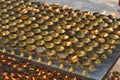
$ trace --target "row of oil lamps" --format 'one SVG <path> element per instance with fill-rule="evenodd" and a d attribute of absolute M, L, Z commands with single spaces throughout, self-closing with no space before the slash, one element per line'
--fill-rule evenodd
<path fill-rule="evenodd" d="M 78 80 L 77 78 L 72 76 L 66 75 L 56 71 L 55 69 L 54 71 L 47 69 L 49 68 L 45 68 L 41 66 L 34 65 L 30 63 L 19 59 L 13 58 L 9 56 L 4 55 L 0 55 L 0 65 L 4 67 L 0 67 L 0 73 L 1 71 L 0 78 L 2 80 L 12 80 L 10 79 L 15 80 L 21 80 L 19 79 L 26 80 L 52 80 L 50 79 L 55 80 Z"/>
<path fill-rule="evenodd" d="M 31 79 L 34 80 L 42 80 L 40 79 L 44 80 L 42 79 L 47 80 L 51 79 L 54 80 L 60 80 L 58 79 L 67 80 L 79 80 L 78 78 L 67 75 L 65 75 L 59 72 L 55 71 L 48 70 L 43 67 L 39 66 L 35 66 L 28 62 L 22 61 L 8 56 L 2 55 L 0 55 L 0 65 L 3 66 L 4 66 L 4 67 L 0 67 L 0 73 L 1 71 L 0 79 L 3 80 L 3 79 L 6 80 L 13 79 L 11 80 L 16 80 L 20 79 L 27 80 Z M 104 80 L 119 80 L 120 78 L 120 73 L 119 71 L 115 71 L 111 73 L 110 73 L 107 75 L 106 76 Z M 3 71 L 4 70 L 1 68 L 3 68 L 7 71 Z M 7 70 L 9 69 L 9 73 Z M 29 75 L 30 74 L 32 75 Z"/>
<path fill-rule="evenodd" d="M 86 68 L 93 69 L 95 68 L 94 62 L 96 64 L 101 64 L 101 59 L 106 59 L 108 54 L 107 53 L 111 54 L 113 49 L 116 48 L 116 44 L 120 44 L 120 32 L 119 28 L 120 24 L 120 21 L 109 16 L 103 15 L 99 13 L 91 13 L 86 11 L 76 10 L 73 12 L 72 8 L 66 8 L 64 5 L 63 7 L 56 5 L 58 4 L 51 5 L 48 3 L 40 4 L 42 3 L 37 3 L 29 1 L 19 0 L 11 0 L 7 1 L 1 0 L 1 4 L 0 8 L 1 18 L 0 17 L 1 26 L 0 30 L 1 32 L 0 36 L 3 48 L 2 52 L 7 52 L 6 49 L 7 46 L 10 46 L 12 50 L 11 49 L 11 54 L 16 54 L 15 50 L 13 50 L 17 47 L 21 52 L 20 57 L 25 57 L 24 49 L 25 50 L 30 53 L 28 59 L 34 59 L 33 55 L 33 52 L 36 52 L 39 57 L 38 62 L 43 62 L 41 55 L 46 55 L 49 60 L 47 65 L 53 65 L 52 59 L 55 59 L 61 62 L 60 68 L 65 68 L 65 66 L 64 62 L 66 62 L 71 65 L 71 67 L 69 71 L 75 71 L 74 65 L 81 66 L 86 70 L 82 70 L 85 75 L 87 73 Z"/>

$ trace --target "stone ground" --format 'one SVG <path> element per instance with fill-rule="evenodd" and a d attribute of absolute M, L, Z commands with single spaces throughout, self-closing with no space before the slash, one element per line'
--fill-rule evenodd
<path fill-rule="evenodd" d="M 85 10 L 95 12 L 100 12 L 104 14 L 116 14 L 116 17 L 119 18 L 120 18 L 120 14 L 116 11 L 119 9 L 120 9 L 120 6 L 118 6 L 118 0 L 35 0 L 37 1 L 46 2 L 50 2 L 51 4 L 55 3 L 59 3 L 59 5 L 63 5 L 61 6 L 66 5 L 69 7 L 72 7 L 74 9 L 79 9 L 84 10 L 87 11 Z M 117 71 L 116 70 L 120 72 L 120 68 L 117 67 L 120 67 L 120 58 L 114 67 L 113 70 L 113 71 Z"/>
<path fill-rule="evenodd" d="M 119 59 L 115 65 L 112 69 L 111 71 L 119 71 L 120 73 L 120 67 L 119 69 L 120 65 L 120 57 Z"/>
<path fill-rule="evenodd" d="M 113 13 L 117 14 L 117 17 L 120 17 L 120 14 L 118 14 L 117 9 L 120 9 L 120 7 L 118 5 L 118 0 L 35 0 L 38 1 L 45 2 L 49 2 L 53 4 L 54 3 L 59 3 L 59 5 L 67 5 L 68 7 L 72 7 L 74 9 L 79 9 L 95 12 L 100 12 L 104 14 L 113 14 Z"/>

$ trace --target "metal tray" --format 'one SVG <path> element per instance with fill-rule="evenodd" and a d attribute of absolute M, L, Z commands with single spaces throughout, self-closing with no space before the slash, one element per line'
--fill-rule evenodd
<path fill-rule="evenodd" d="M 70 66 L 71 65 L 69 65 L 66 63 L 65 63 L 67 67 L 68 68 L 63 69 L 58 68 L 59 64 L 59 62 L 58 62 L 55 60 L 54 59 L 55 65 L 51 66 L 47 65 L 48 60 L 47 60 L 46 56 L 42 56 L 45 61 L 46 62 L 38 63 L 37 61 L 38 57 L 36 53 L 34 53 L 34 59 L 32 60 L 28 60 L 28 59 L 27 55 L 28 56 L 30 55 L 26 54 L 26 57 L 21 57 L 20 56 L 20 52 L 17 48 L 16 51 L 16 55 L 11 55 L 10 52 L 11 51 L 8 46 L 8 52 L 6 53 L 2 53 L 6 55 L 7 55 L 21 59 L 29 61 L 33 63 L 34 64 L 43 66 L 48 68 L 48 67 L 52 69 L 53 71 L 54 69 L 64 73 L 65 74 L 66 74 L 78 77 L 79 79 L 88 80 L 101 80 L 105 78 L 105 76 L 110 70 L 114 65 L 116 61 L 117 61 L 120 56 L 120 47 L 118 44 L 117 48 L 116 48 L 111 56 L 108 56 L 108 59 L 104 60 L 103 60 L 101 65 L 97 65 L 96 68 L 96 70 L 91 72 L 90 70 L 88 75 L 82 75 L 81 73 L 82 69 L 80 67 L 76 66 L 75 66 L 77 70 L 74 72 L 69 72 L 68 69 Z M 74 0 L 69 1 L 69 0 L 64 1 L 62 0 L 49 0 L 51 1 L 45 0 L 36 0 L 36 2 L 39 1 L 43 2 L 47 2 L 47 1 L 51 3 L 58 3 L 62 6 L 66 4 L 68 4 L 70 6 L 75 6 L 75 3 L 74 5 L 70 3 L 74 2 L 72 1 Z M 1 48 L 2 50 L 2 45 Z M 62 4 L 63 3 L 65 4 Z"/>

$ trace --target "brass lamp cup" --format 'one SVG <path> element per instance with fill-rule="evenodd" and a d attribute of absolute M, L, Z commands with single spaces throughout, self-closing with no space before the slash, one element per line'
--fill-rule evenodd
<path fill-rule="evenodd" d="M 2 47 L 3 47 L 2 52 L 5 53 L 7 52 L 6 46 L 8 45 L 4 43 L 3 42 Z"/>
<path fill-rule="evenodd" d="M 48 65 L 54 65 L 54 62 L 52 60 L 53 57 L 51 56 L 47 56 L 47 57 L 49 61 L 48 60 Z"/>
<path fill-rule="evenodd" d="M 64 63 L 66 59 L 66 55 L 62 53 L 58 53 L 57 56 L 58 56 L 57 59 L 60 63 L 61 62 L 60 66 L 58 67 L 64 69 L 66 67 Z"/>
<path fill-rule="evenodd" d="M 31 50 L 27 50 L 27 51 L 29 55 L 28 59 L 33 60 L 34 59 L 32 53 L 34 52 Z"/>
<path fill-rule="evenodd" d="M 28 51 L 29 56 L 28 59 L 33 60 L 34 58 L 32 53 L 35 52 L 36 46 L 32 44 L 28 44 L 25 46 L 27 53 Z"/>
<path fill-rule="evenodd" d="M 60 58 L 58 57 L 57 59 L 58 61 L 63 62 L 66 60 L 66 56 L 64 56 Z"/>
<path fill-rule="evenodd" d="M 14 55 L 16 54 L 15 50 L 15 46 L 10 46 L 11 48 L 11 54 Z"/>
<path fill-rule="evenodd" d="M 3 53 L 6 53 L 7 51 L 7 44 L 9 41 L 9 39 L 5 37 L 8 37 L 6 36 L 4 37 L 2 37 L 6 39 L 2 39 L 2 38 L 1 36 L 0 44 L 1 44 L 3 49 L 2 50 Z"/>
<path fill-rule="evenodd" d="M 49 61 L 48 60 L 48 65 L 54 65 L 53 59 L 54 61 L 56 58 L 55 59 L 56 51 L 52 49 L 47 49 L 49 50 L 45 50 L 47 51 L 45 52 Z"/>
<path fill-rule="evenodd" d="M 35 49 L 35 51 L 39 57 L 38 60 L 38 62 L 43 62 L 42 55 L 43 55 L 45 50 L 47 50 L 43 47 L 39 47 Z"/>
<path fill-rule="evenodd" d="M 70 65 L 71 66 L 69 70 L 71 72 L 75 72 L 75 66 L 74 68 L 75 64 L 77 64 L 79 62 L 79 58 L 75 55 L 71 54 L 73 55 L 68 57 L 68 62 Z M 79 64 L 79 66 L 80 66 L 80 65 Z"/>
<path fill-rule="evenodd" d="M 19 47 L 20 53 L 21 51 L 20 55 L 21 57 L 25 57 L 24 48 L 21 47 L 20 49 Z"/>
<path fill-rule="evenodd" d="M 88 72 L 86 68 L 83 68 L 82 75 L 88 75 Z"/>

